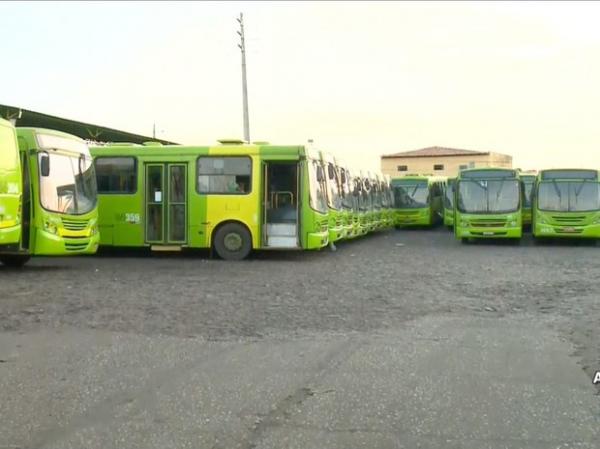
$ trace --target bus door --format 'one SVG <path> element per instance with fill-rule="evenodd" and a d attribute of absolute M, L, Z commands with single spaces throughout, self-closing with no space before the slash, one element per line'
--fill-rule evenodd
<path fill-rule="evenodd" d="M 157 245 L 183 245 L 187 243 L 187 164 L 175 163 L 146 163 L 145 168 L 145 184 L 146 188 L 145 203 L 145 239 L 146 243 Z"/>
<path fill-rule="evenodd" d="M 270 248 L 300 248 L 299 236 L 300 222 L 299 215 L 300 169 L 297 161 L 275 161 L 263 163 L 263 217 L 262 230 L 263 246 Z"/>

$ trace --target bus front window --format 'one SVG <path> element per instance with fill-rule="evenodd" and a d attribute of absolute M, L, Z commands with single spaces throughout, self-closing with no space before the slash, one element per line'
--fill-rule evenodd
<path fill-rule="evenodd" d="M 394 194 L 394 201 L 395 207 L 400 209 L 417 208 L 424 208 L 428 206 L 429 198 L 429 190 L 427 182 L 414 182 L 412 183 L 398 184 L 393 186 Z"/>
<path fill-rule="evenodd" d="M 319 164 L 315 161 L 309 161 L 308 164 L 309 181 L 310 199 L 310 204 L 313 210 L 323 213 L 327 213 L 327 200 L 325 191 L 323 188 L 323 183 L 319 179 L 318 172 L 319 174 Z"/>
<path fill-rule="evenodd" d="M 500 180 L 475 180 L 461 181 L 458 185 L 458 209 L 464 213 L 505 213 L 517 211 L 519 207 L 519 181 L 512 179 L 502 179 Z"/>
<path fill-rule="evenodd" d="M 454 198 L 454 182 L 448 181 L 445 191 L 444 201 L 444 205 L 446 209 L 451 209 L 453 208 Z"/>
<path fill-rule="evenodd" d="M 49 211 L 67 214 L 78 215 L 88 213 L 96 206 L 96 185 L 94 168 L 91 160 L 83 156 L 79 157 L 52 153 L 48 154 L 50 171 L 48 176 L 40 176 L 40 201 L 43 208 Z M 39 153 L 40 159 L 46 153 Z"/>
<path fill-rule="evenodd" d="M 540 183 L 538 193 L 538 206 L 540 210 L 559 212 L 579 212 L 600 210 L 600 185 L 596 182 L 590 182 L 574 181 L 570 182 L 558 181 L 553 180 Z"/>
<path fill-rule="evenodd" d="M 328 201 L 329 207 L 338 211 L 341 207 L 341 199 L 339 187 L 339 181 L 337 176 L 337 172 L 334 165 L 331 163 L 326 164 L 327 177 Z"/>

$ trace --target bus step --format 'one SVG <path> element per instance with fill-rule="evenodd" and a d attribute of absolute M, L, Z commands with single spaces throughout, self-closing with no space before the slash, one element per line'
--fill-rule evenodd
<path fill-rule="evenodd" d="M 296 224 L 292 224 L 278 223 L 274 224 L 270 223 L 272 224 L 267 224 L 267 237 L 293 237 L 295 240 L 297 233 L 297 228 Z"/>
<path fill-rule="evenodd" d="M 159 251 L 170 252 L 181 251 L 182 247 L 178 245 L 152 245 L 151 248 L 152 251 Z"/>
<path fill-rule="evenodd" d="M 267 239 L 267 246 L 273 248 L 294 248 L 298 247 L 296 236 L 269 236 Z"/>

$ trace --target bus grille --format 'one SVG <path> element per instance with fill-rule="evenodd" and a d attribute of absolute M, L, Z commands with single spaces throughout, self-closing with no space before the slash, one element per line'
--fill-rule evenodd
<path fill-rule="evenodd" d="M 564 235 L 580 234 L 583 232 L 583 228 L 575 228 L 568 230 L 569 231 L 560 228 L 556 228 L 555 231 L 558 234 L 566 234 Z"/>
<path fill-rule="evenodd" d="M 396 214 L 401 215 L 416 215 L 420 213 L 420 211 L 418 210 L 396 210 Z"/>
<path fill-rule="evenodd" d="M 85 230 L 90 222 L 88 220 L 84 220 L 64 219 L 63 217 L 62 221 L 64 228 L 68 230 L 74 231 L 78 231 Z"/>
<path fill-rule="evenodd" d="M 86 249 L 88 245 L 88 241 L 86 240 L 87 241 L 77 242 L 65 242 L 65 249 L 68 251 L 82 251 Z"/>
<path fill-rule="evenodd" d="M 506 225 L 506 221 L 495 219 L 479 219 L 477 220 L 472 220 L 470 221 L 470 225 L 474 227 L 505 227 Z"/>
<path fill-rule="evenodd" d="M 561 225 L 565 224 L 567 225 L 571 224 L 574 225 L 581 224 L 585 221 L 586 217 L 584 216 L 552 216 L 552 220 L 554 220 L 557 224 L 561 224 Z"/>

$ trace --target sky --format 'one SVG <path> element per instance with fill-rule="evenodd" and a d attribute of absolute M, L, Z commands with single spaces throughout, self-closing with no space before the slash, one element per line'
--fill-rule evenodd
<path fill-rule="evenodd" d="M 532 169 L 563 167 L 599 167 L 600 119 L 600 3 L 584 2 L 414 2 L 280 2 L 113 2 L 0 2 L 0 27 L 4 36 L 0 77 L 0 103 L 147 135 L 156 123 L 157 137 L 186 144 L 210 145 L 222 138 L 243 138 L 241 70 L 236 17 L 243 11 L 246 36 L 251 139 L 283 144 L 303 144 L 312 138 L 317 148 L 329 151 L 355 168 L 379 169 L 380 155 L 432 146 L 494 151 L 513 155 L 515 168 Z"/>

